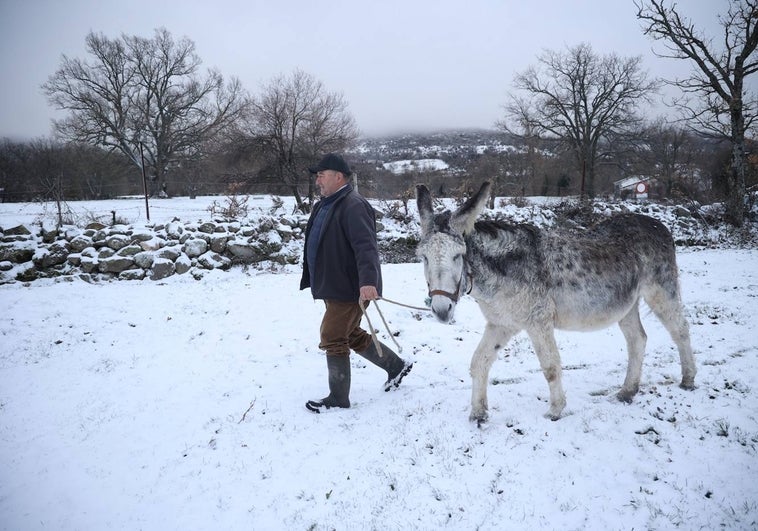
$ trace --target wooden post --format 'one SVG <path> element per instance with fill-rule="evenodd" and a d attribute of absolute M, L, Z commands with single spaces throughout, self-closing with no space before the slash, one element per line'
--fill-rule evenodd
<path fill-rule="evenodd" d="M 146 174 L 145 167 L 145 162 L 142 142 L 139 143 L 140 149 L 141 161 L 141 165 L 143 181 L 143 190 L 145 198 L 146 212 L 146 216 L 148 223 L 150 220 L 149 206 L 148 197 L 148 191 Z"/>

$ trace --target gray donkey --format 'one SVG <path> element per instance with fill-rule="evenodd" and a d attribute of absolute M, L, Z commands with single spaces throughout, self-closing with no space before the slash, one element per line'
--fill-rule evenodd
<path fill-rule="evenodd" d="M 617 215 L 584 232 L 545 231 L 526 224 L 513 225 L 495 221 L 476 221 L 488 198 L 491 184 L 485 182 L 478 192 L 453 213 L 449 211 L 434 215 L 430 191 L 423 185 L 417 186 L 417 202 L 421 225 L 421 239 L 418 248 L 431 298 L 431 310 L 440 321 L 447 323 L 452 319 L 457 301 L 462 294 L 469 293 L 477 302 L 487 322 L 484 332 L 471 360 L 472 392 L 471 420 L 480 424 L 488 419 L 487 383 L 489 372 L 498 352 L 514 335 L 523 329 L 529 335 L 550 390 L 550 403 L 547 417 L 556 421 L 567 403 L 561 380 L 561 363 L 553 329 L 586 331 L 600 329 L 617 322 L 627 342 L 628 362 L 625 380 L 617 396 L 621 401 L 630 402 L 639 389 L 643 356 L 647 337 L 639 318 L 639 303 L 642 298 L 665 326 L 678 347 L 682 373 L 681 388 L 693 389 L 696 369 L 690 342 L 688 324 L 683 316 L 673 238 L 663 224 L 647 216 L 632 214 Z"/>

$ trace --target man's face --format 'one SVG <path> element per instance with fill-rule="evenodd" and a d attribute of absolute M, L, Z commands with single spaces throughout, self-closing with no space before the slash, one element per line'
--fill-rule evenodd
<path fill-rule="evenodd" d="M 342 173 L 332 170 L 322 170 L 317 173 L 316 178 L 316 185 L 319 189 L 320 193 L 322 197 L 327 197 L 340 189 L 345 183 Z"/>

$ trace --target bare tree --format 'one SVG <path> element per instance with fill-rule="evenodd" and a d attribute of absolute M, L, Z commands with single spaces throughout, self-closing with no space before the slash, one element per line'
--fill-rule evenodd
<path fill-rule="evenodd" d="M 220 73 L 212 69 L 203 77 L 197 75 L 201 62 L 195 51 L 195 44 L 187 38 L 176 41 L 166 29 L 157 29 L 152 39 L 123 35 L 118 39 L 110 39 L 101 34 L 91 33 L 86 36 L 86 47 L 92 62 L 63 56 L 60 67 L 42 86 L 51 103 L 71 113 L 68 117 L 55 123 L 55 129 L 63 138 L 118 150 L 141 168 L 140 142 L 144 149 L 146 167 L 156 188 L 163 189 L 167 172 L 174 166 L 199 155 L 201 146 L 207 139 L 232 123 L 240 114 L 244 98 L 242 86 L 236 78 L 225 84 Z"/>
<path fill-rule="evenodd" d="M 667 197 L 679 194 L 693 196 L 698 192 L 702 192 L 703 184 L 695 179 L 700 173 L 697 166 L 702 148 L 702 138 L 697 137 L 692 131 L 680 125 L 670 124 L 664 117 L 660 117 L 647 125 L 641 134 L 637 151 L 636 162 L 640 165 L 639 170 L 643 173 L 656 176 L 662 185 L 660 192 Z"/>
<path fill-rule="evenodd" d="M 506 118 L 500 125 L 507 130 L 527 138 L 542 137 L 559 139 L 573 153 L 581 179 L 581 195 L 595 195 L 594 179 L 597 162 L 606 155 L 602 150 L 603 143 L 610 145 L 614 136 L 624 134 L 639 123 L 636 111 L 638 105 L 647 101 L 657 87 L 656 82 L 650 81 L 642 70 L 640 57 L 621 58 L 613 54 L 602 56 L 595 54 L 589 44 L 582 43 L 563 52 L 547 51 L 538 56 L 538 64 L 517 75 L 514 82 L 515 88 L 526 93 L 528 98 L 512 95 L 510 104 L 506 105 Z"/>
<path fill-rule="evenodd" d="M 322 83 L 309 74 L 298 69 L 288 76 L 280 75 L 267 84 L 260 95 L 252 99 L 250 107 L 251 111 L 247 126 L 247 132 L 256 139 L 264 140 L 279 181 L 286 184 L 292 192 L 299 208 L 305 212 L 309 208 L 303 200 L 300 186 L 308 165 L 326 152 L 344 150 L 358 138 L 358 131 L 354 120 L 347 110 L 348 104 L 341 94 L 327 91 Z M 312 180 L 308 179 L 307 197 L 311 200 L 314 194 Z"/>
<path fill-rule="evenodd" d="M 746 94 L 745 79 L 758 70 L 758 57 L 754 53 L 758 44 L 758 2 L 754 0 L 730 0 L 727 13 L 719 17 L 723 33 L 720 40 L 716 41 L 703 35 L 690 20 L 679 15 L 676 4 L 666 6 L 664 0 L 634 1 L 638 10 L 637 18 L 642 21 L 645 34 L 664 43 L 665 52 L 657 53 L 661 57 L 690 60 L 694 68 L 688 78 L 667 81 L 683 90 L 685 96 L 676 104 L 696 128 L 728 140 L 732 147 L 731 168 L 727 178 L 727 216 L 734 225 L 741 226 L 745 216 L 745 180 L 747 161 L 745 146 L 745 132 L 755 120 L 758 103 L 755 94 Z"/>

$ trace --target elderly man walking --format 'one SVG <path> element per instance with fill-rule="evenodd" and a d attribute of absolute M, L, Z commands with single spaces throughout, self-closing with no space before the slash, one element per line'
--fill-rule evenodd
<path fill-rule="evenodd" d="M 302 279 L 300 289 L 310 288 L 314 299 L 322 299 L 326 306 L 321 323 L 319 348 L 326 351 L 329 393 L 325 398 L 306 401 L 306 408 L 318 414 L 327 408 L 350 408 L 350 350 L 354 351 L 388 373 L 384 388 L 386 392 L 398 386 L 414 365 L 402 359 L 386 345 L 381 344 L 381 354 L 377 349 L 370 334 L 360 327 L 363 310 L 370 301 L 381 297 L 382 281 L 376 234 L 375 212 L 367 200 L 356 192 L 348 181 L 352 170 L 340 154 L 330 153 L 323 157 L 317 165 L 308 169 L 316 177 L 316 183 L 322 198 L 314 207 L 306 228 Z"/>

